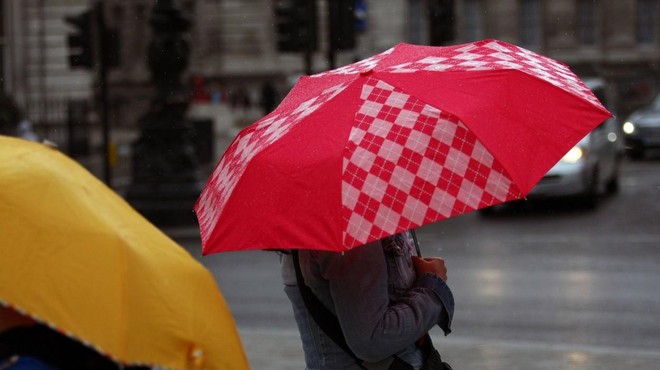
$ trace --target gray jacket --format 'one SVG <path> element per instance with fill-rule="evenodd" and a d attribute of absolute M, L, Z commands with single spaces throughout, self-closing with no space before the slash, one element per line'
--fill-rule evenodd
<path fill-rule="evenodd" d="M 379 362 L 394 354 L 417 368 L 422 366 L 422 354 L 415 342 L 437 324 L 442 328 L 445 334 L 449 333 L 454 310 L 454 300 L 451 291 L 442 279 L 432 274 L 417 276 L 411 258 L 415 250 L 410 233 L 402 233 L 342 253 L 304 250 L 299 252 L 301 268 L 306 283 L 325 306 L 338 316 L 347 343 L 356 355 L 368 362 Z M 304 307 L 297 288 L 294 268 L 290 256 L 284 255 L 282 262 L 282 274 L 285 285 L 285 290 L 293 305 L 295 318 L 301 333 L 306 360 L 307 369 L 345 369 L 358 368 L 353 359 L 337 346 L 315 324 Z"/>

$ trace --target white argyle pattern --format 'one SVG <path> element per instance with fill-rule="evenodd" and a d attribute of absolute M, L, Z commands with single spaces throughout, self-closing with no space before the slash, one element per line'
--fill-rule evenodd
<path fill-rule="evenodd" d="M 327 104 L 351 84 L 362 84 L 360 99 L 345 106 L 331 105 L 339 112 L 355 111 L 349 138 L 343 153 L 342 196 L 343 247 L 350 248 L 406 230 L 481 208 L 519 198 L 523 195 L 501 165 L 458 117 L 438 109 L 384 82 L 389 77 L 421 72 L 432 81 L 436 73 L 500 70 L 515 74 L 525 74 L 539 81 L 539 85 L 552 85 L 599 108 L 604 109 L 592 92 L 563 64 L 514 45 L 495 40 L 486 40 L 468 44 L 444 47 L 400 45 L 361 61 L 339 68 L 310 76 L 316 86 L 330 86 L 320 94 L 300 88 L 291 92 L 302 103 L 293 109 L 288 105 L 278 107 L 274 112 L 242 131 L 227 150 L 211 175 L 195 206 L 203 244 L 207 243 L 236 186 L 252 159 L 288 133 L 322 105 Z"/>
<path fill-rule="evenodd" d="M 549 58 L 540 55 L 514 45 L 495 40 L 485 40 L 480 42 L 469 44 L 459 48 L 444 48 L 440 56 L 430 56 L 423 59 L 385 68 L 382 72 L 397 73 L 412 73 L 420 71 L 444 72 L 451 71 L 478 71 L 512 69 L 537 77 L 551 84 L 600 106 L 599 102 L 591 92 L 570 70 L 567 66 Z"/>
<path fill-rule="evenodd" d="M 382 81 L 370 77 L 363 87 L 361 96 L 362 102 L 349 138 L 343 161 L 342 194 L 344 233 L 344 246 L 353 247 L 404 230 L 523 196 L 492 155 L 456 117 L 430 106 Z"/>
<path fill-rule="evenodd" d="M 317 96 L 303 102 L 294 110 L 279 113 L 276 111 L 240 132 L 238 136 L 229 147 L 212 173 L 195 207 L 198 218 L 202 240 L 206 241 L 215 227 L 217 221 L 236 185 L 251 160 L 262 151 L 281 138 L 304 119 L 315 111 L 322 105 L 337 95 L 346 88 L 347 84 L 338 84 L 327 89 Z"/>
<path fill-rule="evenodd" d="M 467 44 L 461 47 L 437 47 L 437 55 L 385 68 L 379 71 L 387 73 L 412 73 L 420 71 L 444 72 L 451 71 L 478 71 L 512 69 L 537 77 L 583 99 L 587 100 L 600 107 L 600 103 L 587 87 L 573 74 L 567 66 L 554 60 L 511 44 L 496 40 L 484 40 L 478 42 Z M 390 48 L 384 52 L 363 60 L 333 70 L 320 73 L 310 76 L 316 78 L 334 74 L 350 75 L 375 70 L 382 61 L 395 51 L 395 48 Z"/>

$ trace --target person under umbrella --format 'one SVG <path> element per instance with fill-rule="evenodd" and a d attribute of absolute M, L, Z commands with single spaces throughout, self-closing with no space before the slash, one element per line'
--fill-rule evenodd
<path fill-rule="evenodd" d="M 44 370 L 72 369 L 89 370 L 116 370 L 120 369 L 133 370 L 146 370 L 150 367 L 136 366 L 130 366 L 124 367 L 80 342 L 29 317 L 20 313 L 13 309 L 0 304 L 0 369 L 15 370 L 23 369 Z"/>
<path fill-rule="evenodd" d="M 443 260 L 439 258 L 421 258 L 414 255 L 414 242 L 410 232 L 404 232 L 368 244 L 344 253 L 305 250 L 295 251 L 282 257 L 282 275 L 285 285 L 284 289 L 292 304 L 295 317 L 301 336 L 307 369 L 420 369 L 435 353 L 426 333 L 436 325 L 440 326 L 446 335 L 450 333 L 454 309 L 453 295 L 446 283 L 447 271 Z M 324 306 L 332 309 L 338 320 L 336 327 L 324 330 L 316 321 L 328 319 L 314 317 L 312 310 L 304 303 L 305 292 L 299 291 L 300 285 L 307 285 Z M 328 332 L 337 329 L 346 340 L 343 349 Z M 304 278 L 296 277 L 296 262 Z M 297 251 L 299 262 L 293 257 Z"/>
<path fill-rule="evenodd" d="M 232 317 L 212 273 L 184 249 L 141 215 L 116 193 L 73 159 L 47 145 L 0 135 L 0 262 L 0 306 L 12 309 L 36 322 L 6 319 L 0 314 L 1 347 L 0 361 L 29 355 L 45 362 L 54 361 L 55 367 L 63 369 L 105 369 L 103 365 L 60 365 L 92 356 L 113 368 L 144 366 L 172 369 L 247 370 L 249 366 Z"/>
<path fill-rule="evenodd" d="M 195 205 L 204 256 L 216 252 L 262 249 L 293 250 L 283 261 L 283 273 L 304 341 L 308 368 L 369 367 L 363 361 L 391 369 L 397 361 L 401 368 L 447 369 L 426 339 L 419 350 L 415 341 L 437 323 L 448 334 L 454 311 L 452 294 L 445 282 L 445 264 L 439 259 L 413 259 L 409 230 L 498 204 L 524 198 L 549 169 L 578 141 L 611 115 L 590 90 L 565 64 L 502 41 L 485 40 L 443 47 L 403 44 L 341 68 L 302 77 L 275 110 L 240 132 L 219 161 Z M 434 353 L 436 367 L 423 357 Z M 291 288 L 298 284 L 300 294 Z M 334 348 L 328 337 L 341 349 Z"/>

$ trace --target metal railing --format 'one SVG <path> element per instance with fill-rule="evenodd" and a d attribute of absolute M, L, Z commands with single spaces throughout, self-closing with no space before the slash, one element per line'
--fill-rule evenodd
<path fill-rule="evenodd" d="M 89 101 L 63 98 L 47 99 L 35 104 L 28 104 L 25 108 L 25 116 L 33 125 L 33 129 L 40 139 L 49 141 L 55 144 L 64 152 L 74 157 L 89 155 L 91 148 L 98 143 L 101 133 L 101 129 L 95 121 L 91 110 Z"/>

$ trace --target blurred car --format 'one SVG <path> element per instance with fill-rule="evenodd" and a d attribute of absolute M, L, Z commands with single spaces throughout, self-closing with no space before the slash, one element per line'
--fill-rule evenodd
<path fill-rule="evenodd" d="M 623 149 L 620 138 L 618 125 L 615 118 L 610 118 L 602 123 L 589 133 L 562 158 L 556 165 L 551 168 L 527 196 L 527 200 L 535 200 L 553 198 L 576 198 L 582 200 L 584 205 L 591 207 L 596 207 L 600 195 L 604 192 L 614 193 L 618 191 L 619 185 L 619 170 Z M 605 81 L 599 78 L 588 78 L 583 80 L 603 104 L 611 110 L 608 97 L 608 88 Z M 490 209 L 485 209 L 483 213 L 489 213 Z"/>
<path fill-rule="evenodd" d="M 657 95 L 651 103 L 632 113 L 622 126 L 625 140 L 626 150 L 632 159 L 642 159 L 648 149 L 660 149 L 660 95 Z"/>
<path fill-rule="evenodd" d="M 619 170 L 623 147 L 620 138 L 618 125 L 614 117 L 603 122 L 588 134 L 576 145 L 551 169 L 546 174 L 528 195 L 527 199 L 532 199 L 563 197 L 577 197 L 583 200 L 586 205 L 592 207 L 597 205 L 600 194 L 604 192 L 615 193 L 619 187 Z M 612 109 L 608 96 L 608 88 L 606 82 L 599 78 L 588 78 L 583 80 L 605 107 Z"/>

